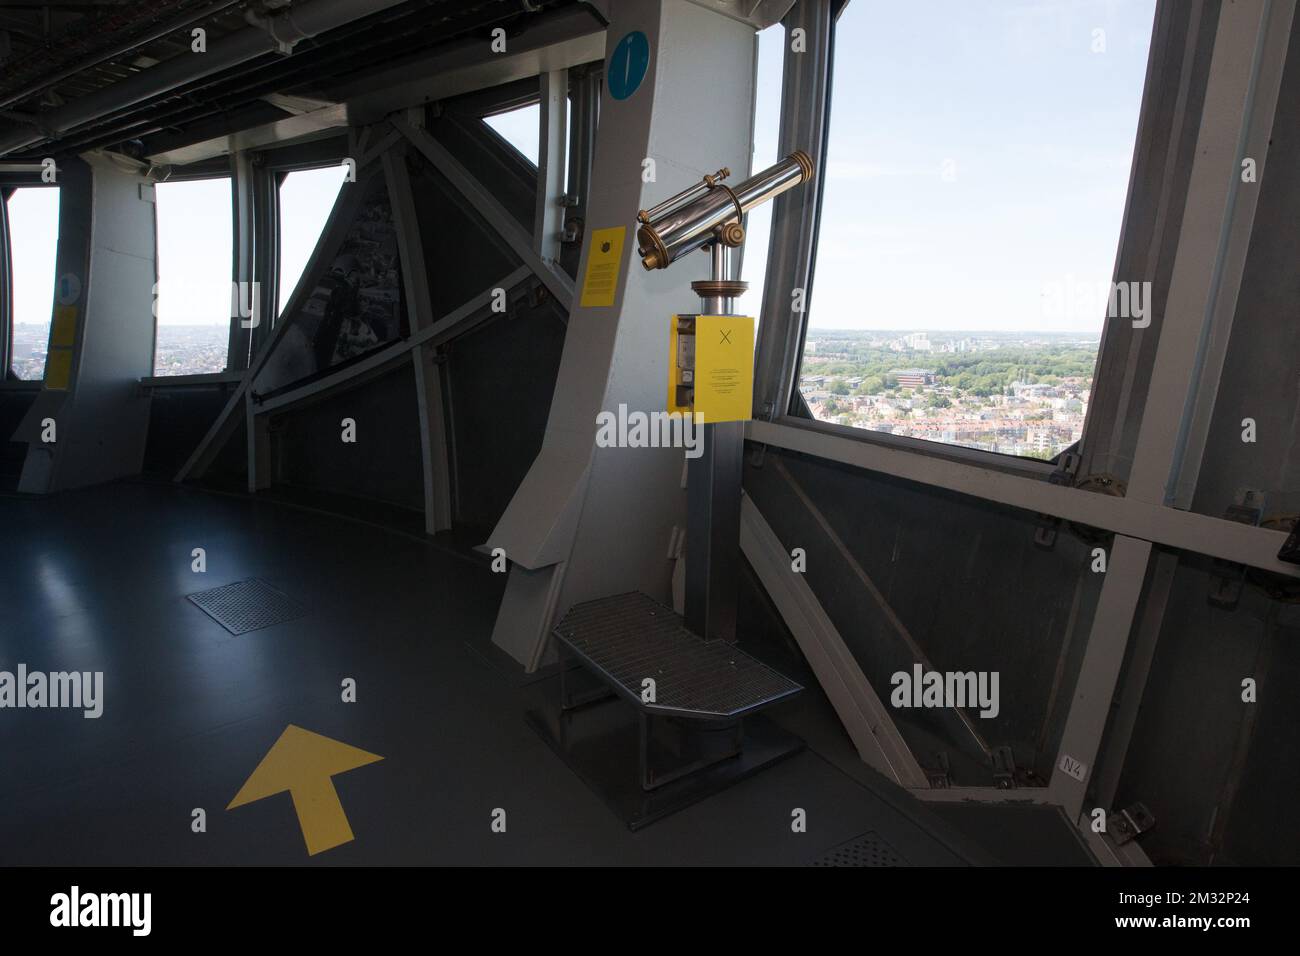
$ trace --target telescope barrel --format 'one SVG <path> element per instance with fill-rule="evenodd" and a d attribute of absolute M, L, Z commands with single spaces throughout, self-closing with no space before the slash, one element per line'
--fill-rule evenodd
<path fill-rule="evenodd" d="M 644 224 L 638 231 L 639 250 L 645 269 L 665 268 L 682 256 L 702 247 L 712 241 L 715 229 L 731 221 L 738 221 L 749 210 L 812 178 L 813 166 L 810 157 L 800 149 L 734 187 L 718 185 L 686 204 L 678 206 Z"/>
<path fill-rule="evenodd" d="M 681 207 L 712 189 L 721 181 L 730 175 L 730 170 L 724 166 L 711 176 L 706 176 L 698 183 L 658 204 L 648 211 L 641 213 L 638 218 L 644 223 L 650 223 Z"/>

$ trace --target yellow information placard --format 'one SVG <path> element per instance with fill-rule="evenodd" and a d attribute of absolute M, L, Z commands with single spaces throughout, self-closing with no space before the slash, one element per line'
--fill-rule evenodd
<path fill-rule="evenodd" d="M 694 352 L 694 412 L 700 415 L 705 423 L 750 420 L 752 416 L 755 319 L 744 316 L 697 316 Z"/>
<path fill-rule="evenodd" d="M 44 384 L 47 389 L 66 390 L 69 386 L 72 355 L 72 350 L 68 348 L 51 348 L 48 353 L 45 374 Z"/>
<path fill-rule="evenodd" d="M 70 347 L 74 344 L 76 325 L 77 310 L 75 306 L 65 305 L 59 305 L 54 307 L 50 345 L 57 347 Z"/>
<path fill-rule="evenodd" d="M 616 296 L 626 235 L 626 227 L 620 226 L 597 230 L 592 233 L 580 303 L 584 307 L 606 307 L 614 305 Z"/>

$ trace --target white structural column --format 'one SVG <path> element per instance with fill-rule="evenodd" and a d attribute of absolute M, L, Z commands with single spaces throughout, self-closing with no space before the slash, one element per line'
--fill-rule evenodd
<path fill-rule="evenodd" d="M 674 529 L 685 525 L 682 449 L 595 447 L 597 416 L 601 411 L 651 412 L 665 409 L 669 317 L 699 308 L 689 282 L 708 276 L 709 262 L 701 253 L 666 271 L 644 272 L 636 255 L 635 215 L 724 165 L 739 177 L 750 166 L 749 141 L 755 45 L 751 26 L 687 0 L 623 0 L 610 6 L 605 63 L 617 68 L 604 85 L 583 252 L 565 344 L 542 449 L 487 544 L 504 549 L 513 567 L 492 640 L 531 670 L 540 662 L 553 616 L 580 601 L 636 589 L 668 602 L 672 567 L 667 548 Z M 625 228 L 613 305 L 582 305 L 583 285 L 594 237 L 611 228 Z M 627 62 L 619 44 L 638 45 L 642 33 L 648 48 L 648 65 L 639 84 L 637 61 Z"/>
<path fill-rule="evenodd" d="M 1269 0 L 1241 0 L 1221 7 L 1195 153 L 1162 328 L 1127 494 L 1131 500 L 1159 506 L 1170 499 L 1179 462 L 1208 323 L 1222 282 L 1240 177 L 1240 151 L 1247 138 L 1272 4 Z M 1140 599 L 1151 548 L 1151 543 L 1117 534 L 1049 786 L 1053 801 L 1062 804 L 1073 819 L 1085 810 L 1085 797 Z"/>
<path fill-rule="evenodd" d="M 132 171 L 102 155 L 92 153 L 60 165 L 58 182 L 62 192 L 48 361 L 44 386 L 12 437 L 29 445 L 18 487 L 21 492 L 41 494 L 136 475 L 140 472 L 147 437 L 150 403 L 137 386 L 140 379 L 153 373 L 155 244 L 153 188 L 140 169 Z"/>
<path fill-rule="evenodd" d="M 425 522 L 426 532 L 430 534 L 451 528 L 450 469 L 440 367 L 436 360 L 436 346 L 420 344 L 411 349 L 421 443 Z M 383 153 L 383 162 L 397 231 L 411 332 L 417 333 L 433 324 L 429 279 L 406 157 L 408 145 L 402 138 Z"/>
<path fill-rule="evenodd" d="M 560 236 L 563 226 L 564 209 L 561 203 L 567 186 L 566 177 L 568 70 L 556 70 L 540 74 L 539 156 L 538 161 L 536 210 L 534 222 L 534 248 L 544 263 L 558 264 L 562 247 Z"/>

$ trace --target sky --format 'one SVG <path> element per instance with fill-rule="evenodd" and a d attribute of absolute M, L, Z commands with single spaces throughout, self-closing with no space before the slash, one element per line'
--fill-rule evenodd
<path fill-rule="evenodd" d="M 539 158 L 539 137 L 540 107 L 535 104 L 483 118 L 486 123 L 510 143 L 536 166 Z"/>
<path fill-rule="evenodd" d="M 346 168 L 342 165 L 290 172 L 280 186 L 281 264 L 278 302 L 282 312 L 323 230 L 344 179 Z"/>
<path fill-rule="evenodd" d="M 852 0 L 837 23 L 830 134 L 815 279 L 808 299 L 812 328 L 1100 332 L 1104 310 L 1084 302 L 1103 301 L 1112 273 L 1126 195 L 1154 10 L 1154 0 L 919 0 L 907 3 Z M 229 179 L 158 184 L 159 325 L 228 323 L 231 236 Z M 57 189 L 16 190 L 9 203 L 14 238 L 15 320 L 48 324 L 54 275 Z M 282 187 L 282 304 L 307 261 L 342 181 L 341 167 L 291 173 Z M 760 32 L 754 169 L 775 162 L 785 30 L 779 25 Z M 742 274 L 752 287 L 739 303 L 750 314 L 759 313 L 771 204 L 751 212 Z M 536 162 L 538 106 L 488 118 L 489 124 Z"/>
<path fill-rule="evenodd" d="M 155 191 L 158 267 L 157 321 L 159 325 L 229 325 L 231 312 L 232 228 L 232 199 L 230 178 L 157 183 Z"/>
<path fill-rule="evenodd" d="M 828 165 L 809 321 L 813 328 L 1101 331 L 1102 309 L 1062 307 L 1051 291 L 1111 281 L 1126 194 L 1154 11 L 1154 0 L 1053 0 L 1049 2 L 974 2 L 963 0 L 900 3 L 852 0 L 837 23 Z M 1094 30 L 1104 30 L 1105 52 L 1093 52 Z"/>
<path fill-rule="evenodd" d="M 230 179 L 222 178 L 157 184 L 155 191 L 159 265 L 158 325 L 225 325 L 229 324 L 232 244 Z M 16 322 L 49 325 L 55 276 L 59 190 L 53 187 L 18 188 L 9 199 L 14 272 L 14 317 Z M 344 166 L 289 172 L 281 187 L 281 255 L 280 300 L 282 306 L 302 272 L 322 230 L 343 179 Z"/>
<path fill-rule="evenodd" d="M 59 190 L 54 187 L 17 188 L 8 199 L 8 211 L 12 236 L 11 249 L 13 276 L 13 318 L 16 323 L 49 325 L 52 313 L 59 200 Z"/>

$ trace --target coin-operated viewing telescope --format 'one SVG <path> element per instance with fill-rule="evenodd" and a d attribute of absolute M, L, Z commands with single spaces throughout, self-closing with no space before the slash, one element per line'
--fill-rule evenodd
<path fill-rule="evenodd" d="M 729 224 L 740 225 L 745 213 L 793 187 L 808 181 L 814 176 L 811 158 L 803 150 L 797 150 L 790 155 L 732 188 L 721 182 L 729 176 L 729 170 L 725 168 L 647 211 L 641 211 L 637 218 L 642 224 L 637 233 L 640 254 L 646 270 L 666 268 L 679 258 L 714 241 Z M 743 232 L 733 232 L 721 237 L 724 244 L 734 248 L 743 240 Z"/>
<path fill-rule="evenodd" d="M 667 409 L 685 414 L 696 413 L 705 424 L 750 419 L 752 403 L 753 319 L 735 315 L 735 299 L 747 290 L 747 283 L 731 279 L 730 252 L 744 242 L 743 217 L 748 211 L 811 179 L 814 167 L 808 153 L 799 150 L 733 187 L 723 183 L 731 173 L 725 167 L 649 210 L 638 212 L 638 251 L 647 270 L 664 269 L 695 250 L 708 247 L 712 257 L 712 278 L 691 283 L 701 300 L 700 313 L 674 316 L 670 329 L 670 375 Z"/>
<path fill-rule="evenodd" d="M 734 300 L 748 288 L 745 282 L 731 279 L 730 252 L 744 242 L 743 217 L 748 211 L 813 178 L 813 159 L 800 149 L 733 187 L 723 184 L 731 173 L 724 168 L 650 209 L 638 212 L 638 251 L 647 270 L 664 269 L 695 250 L 708 247 L 711 255 L 711 277 L 691 283 L 701 302 L 698 313 L 673 315 L 670 326 L 667 410 L 689 416 L 692 423 L 703 424 L 702 455 L 688 460 L 685 586 L 686 623 L 691 630 L 709 640 L 734 641 L 739 570 L 739 528 L 745 420 L 751 419 L 753 402 L 754 318 L 735 314 Z"/>

